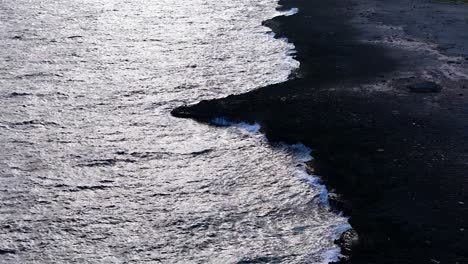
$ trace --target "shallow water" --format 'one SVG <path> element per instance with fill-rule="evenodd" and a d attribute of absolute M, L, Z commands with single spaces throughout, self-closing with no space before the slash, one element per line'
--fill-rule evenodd
<path fill-rule="evenodd" d="M 337 255 L 333 240 L 339 230 L 346 225 L 346 219 L 330 212 L 320 199 L 321 189 L 308 183 L 309 177 L 298 164 L 303 163 L 309 151 L 296 147 L 270 146 L 255 128 L 238 125 L 227 127 L 206 126 L 193 121 L 171 117 L 169 111 L 180 105 L 241 92 L 284 80 L 298 64 L 289 55 L 294 47 L 283 40 L 274 39 L 269 29 L 261 26 L 261 21 L 281 14 L 275 11 L 275 0 L 162 0 L 158 1 L 140 0 L 51 0 L 47 1 L 3 0 L 0 5 L 0 98 L 1 105 L 0 132 L 0 263 L 234 263 L 253 261 L 296 263 L 321 263 Z"/>

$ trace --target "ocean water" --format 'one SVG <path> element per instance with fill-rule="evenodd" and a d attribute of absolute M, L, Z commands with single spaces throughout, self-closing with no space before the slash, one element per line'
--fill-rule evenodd
<path fill-rule="evenodd" d="M 282 14 L 276 11 L 277 2 L 273 0 L 65 0 L 1 0 L 0 5 L 0 166 L 0 263 L 250 263 L 325 263 L 336 258 L 339 252 L 333 241 L 347 225 L 347 219 L 329 211 L 324 190 L 315 177 L 306 174 L 303 163 L 309 159 L 309 150 L 302 146 L 270 145 L 254 125 L 209 126 L 171 116 L 169 111 L 180 105 L 247 91 L 269 84 L 283 81 L 298 64 L 290 56 L 294 46 L 283 40 L 274 39 L 269 29 L 260 25 L 263 20 Z M 285 15 L 293 15 L 298 10 L 292 10 Z"/>

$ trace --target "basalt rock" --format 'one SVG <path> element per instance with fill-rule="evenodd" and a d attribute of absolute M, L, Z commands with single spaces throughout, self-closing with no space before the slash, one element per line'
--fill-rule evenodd
<path fill-rule="evenodd" d="M 340 246 L 342 251 L 341 252 L 342 254 L 347 255 L 351 254 L 352 250 L 358 245 L 359 241 L 359 237 L 357 233 L 354 229 L 349 229 L 342 234 L 340 238 L 335 241 L 336 244 Z"/>

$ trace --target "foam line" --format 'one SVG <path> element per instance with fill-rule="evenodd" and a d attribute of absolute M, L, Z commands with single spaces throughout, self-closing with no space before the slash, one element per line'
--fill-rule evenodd
<path fill-rule="evenodd" d="M 331 208 L 328 197 L 328 191 L 325 185 L 323 184 L 318 176 L 309 174 L 307 171 L 307 167 L 306 163 L 313 160 L 312 151 L 313 150 L 301 143 L 291 144 L 280 143 L 281 147 L 293 154 L 294 161 L 300 164 L 299 165 L 294 175 L 307 183 L 319 192 L 318 196 L 320 204 L 330 210 Z M 243 122 L 238 123 L 229 121 L 229 120 L 223 117 L 218 117 L 211 120 L 211 124 L 218 126 L 226 127 L 231 126 L 240 128 L 256 134 L 260 131 L 261 127 L 258 123 L 250 124 Z M 341 256 L 341 249 L 337 246 L 326 250 L 322 255 L 324 263 L 337 262 Z M 338 239 L 343 233 L 351 228 L 350 224 L 346 223 L 335 227 L 331 235 L 332 240 Z M 337 215 L 341 217 L 341 214 Z"/>

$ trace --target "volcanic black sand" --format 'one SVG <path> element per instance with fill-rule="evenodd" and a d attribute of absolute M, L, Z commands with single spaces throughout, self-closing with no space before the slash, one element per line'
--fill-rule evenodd
<path fill-rule="evenodd" d="M 271 142 L 303 143 L 314 149 L 311 170 L 320 175 L 331 192 L 330 197 L 336 208 L 349 216 L 354 232 L 346 232 L 338 242 L 349 257 L 348 263 L 468 263 L 468 213 L 467 209 L 468 159 L 468 5 L 455 1 L 403 0 L 384 1 L 368 0 L 285 0 L 280 2 L 284 9 L 299 7 L 299 14 L 280 17 L 264 22 L 280 37 L 285 37 L 296 46 L 297 54 L 295 58 L 302 64 L 287 82 L 261 88 L 248 93 L 176 108 L 172 115 L 208 122 L 215 117 L 224 117 L 232 121 L 258 122 Z"/>

